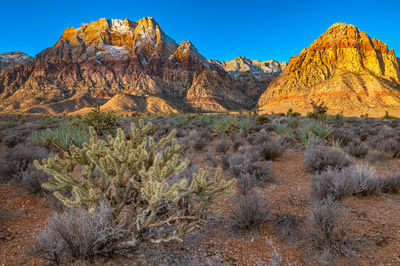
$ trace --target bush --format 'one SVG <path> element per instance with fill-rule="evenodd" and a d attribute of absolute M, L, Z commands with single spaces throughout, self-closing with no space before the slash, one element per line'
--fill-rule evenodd
<path fill-rule="evenodd" d="M 320 105 L 316 104 L 312 99 L 311 104 L 313 108 L 313 112 L 307 114 L 307 117 L 314 119 L 321 120 L 325 120 L 327 116 L 328 107 L 325 106 L 323 100 Z"/>
<path fill-rule="evenodd" d="M 190 144 L 194 149 L 198 151 L 203 150 L 204 146 L 205 148 L 209 142 L 209 141 L 206 137 L 200 136 L 199 132 L 196 130 L 192 130 L 189 134 Z"/>
<path fill-rule="evenodd" d="M 345 209 L 336 201 L 331 198 L 327 198 L 322 200 L 314 202 L 312 210 L 309 216 L 308 231 L 310 239 L 311 238 L 314 248 L 323 251 L 323 254 L 329 257 L 324 259 L 330 262 L 336 254 L 345 256 L 350 258 L 354 258 L 353 249 L 353 241 L 346 236 L 346 229 L 343 223 L 344 217 L 346 214 Z"/>
<path fill-rule="evenodd" d="M 268 116 L 264 115 L 258 115 L 257 118 L 257 122 L 258 124 L 262 124 L 269 123 L 271 120 Z"/>
<path fill-rule="evenodd" d="M 379 143 L 379 150 L 385 153 L 389 156 L 393 158 L 399 158 L 400 156 L 400 143 L 396 140 L 392 138 L 388 139 L 386 139 Z"/>
<path fill-rule="evenodd" d="M 246 119 L 240 120 L 237 124 L 237 126 L 240 130 L 242 136 L 246 136 L 248 134 L 250 127 L 250 119 L 248 118 Z"/>
<path fill-rule="evenodd" d="M 281 156 L 283 152 L 284 152 L 286 147 L 285 146 L 279 138 L 270 138 L 269 140 L 261 144 L 259 151 L 260 151 L 260 154 L 264 160 L 274 160 Z"/>
<path fill-rule="evenodd" d="M 30 144 L 21 143 L 12 148 L 5 147 L 0 154 L 0 177 L 2 181 L 6 181 L 15 178 L 20 179 L 22 178 L 22 174 L 35 159 L 42 159 L 47 157 L 48 153 L 44 148 L 31 145 Z"/>
<path fill-rule="evenodd" d="M 219 136 L 223 136 L 221 135 L 227 134 L 236 128 L 237 128 L 237 123 L 238 123 L 235 117 L 233 116 L 224 116 L 224 117 L 214 122 L 213 129 L 213 131 Z"/>
<path fill-rule="evenodd" d="M 73 124 L 78 126 L 93 127 L 97 134 L 100 135 L 111 134 L 114 129 L 120 126 L 121 122 L 118 116 L 111 112 L 107 112 L 101 111 L 100 105 L 96 105 L 93 110 L 86 115 L 82 117 L 78 116 L 73 120 Z"/>
<path fill-rule="evenodd" d="M 383 193 L 394 193 L 392 194 L 400 193 L 400 174 L 391 174 L 384 178 L 380 179 L 380 188 Z"/>
<path fill-rule="evenodd" d="M 215 146 L 215 150 L 216 152 L 225 154 L 229 149 L 231 145 L 231 142 L 226 139 L 220 139 L 216 142 Z"/>
<path fill-rule="evenodd" d="M 51 261 L 57 264 L 73 262 L 78 259 L 89 259 L 99 255 L 111 255 L 118 247 L 119 241 L 125 237 L 126 231 L 123 227 L 123 223 L 118 224 L 114 221 L 112 210 L 106 203 L 102 202 L 95 208 L 93 213 L 90 213 L 86 210 L 81 208 L 77 209 L 70 209 L 61 214 L 54 214 L 50 221 L 44 228 L 40 230 L 35 239 L 30 253 L 35 256 Z"/>
<path fill-rule="evenodd" d="M 241 174 L 238 178 L 236 184 L 237 190 L 238 188 L 238 193 L 244 195 L 251 192 L 253 189 L 257 184 L 257 179 L 252 176 L 248 174 Z"/>
<path fill-rule="evenodd" d="M 313 172 L 320 172 L 325 170 L 329 168 L 336 168 L 340 169 L 349 166 L 352 161 L 350 157 L 344 152 L 338 148 L 326 146 L 319 144 L 311 144 L 306 150 L 304 154 L 304 165 L 308 171 Z"/>
<path fill-rule="evenodd" d="M 377 177 L 374 169 L 366 164 L 360 164 L 354 167 L 348 167 L 341 170 L 335 169 L 329 169 L 311 177 L 311 188 L 310 195 L 313 200 L 321 200 L 329 197 L 337 201 L 349 196 L 355 195 L 356 196 L 365 196 L 373 194 L 379 194 L 381 190 L 381 179 Z"/>
<path fill-rule="evenodd" d="M 338 128 L 334 129 L 332 134 L 333 138 L 341 140 L 343 145 L 347 145 L 351 142 L 353 142 L 353 138 L 354 140 L 356 136 L 350 130 L 346 130 L 341 128 L 337 129 Z"/>
<path fill-rule="evenodd" d="M 49 175 L 45 172 L 38 169 L 32 164 L 34 163 L 30 163 L 27 168 L 26 170 L 21 173 L 22 178 L 22 182 L 24 186 L 25 189 L 32 193 L 38 193 L 42 191 L 42 189 L 41 185 L 46 182 L 48 181 Z"/>
<path fill-rule="evenodd" d="M 297 136 L 306 148 L 308 146 L 313 138 L 313 137 L 317 137 L 322 140 L 326 141 L 329 137 L 330 138 L 333 132 L 332 128 L 330 126 L 323 122 L 316 120 L 305 120 L 299 127 L 296 131 Z"/>
<path fill-rule="evenodd" d="M 293 215 L 288 213 L 283 213 L 285 214 L 277 214 L 274 219 L 275 228 L 275 232 L 279 237 L 280 239 L 287 240 L 292 240 L 298 232 L 298 230 L 299 218 Z"/>
<path fill-rule="evenodd" d="M 294 134 L 292 128 L 288 127 L 289 126 L 285 123 L 281 123 L 279 122 L 275 124 L 274 123 L 274 128 L 277 135 L 282 136 L 286 135 L 291 136 Z"/>
<path fill-rule="evenodd" d="M 196 230 L 204 224 L 204 217 L 217 211 L 214 205 L 220 195 L 228 193 L 234 183 L 234 179 L 227 182 L 220 180 L 220 171 L 216 171 L 216 176 L 211 181 L 207 181 L 207 171 L 202 169 L 192 177 L 190 184 L 184 179 L 173 182 L 175 176 L 189 165 L 189 160 L 180 160 L 179 155 L 183 147 L 177 144 L 174 138 L 176 130 L 156 142 L 148 136 L 154 132 L 154 126 L 150 123 L 144 125 L 143 120 L 139 120 L 139 129 L 132 122 L 129 141 L 122 130 L 118 129 L 115 139 L 110 134 L 107 141 L 99 139 L 94 129 L 90 128 L 90 140 L 80 148 L 72 145 L 69 153 L 65 152 L 63 159 L 58 156 L 43 160 L 42 164 L 35 160 L 35 166 L 53 175 L 43 187 L 51 192 L 68 207 L 72 208 L 83 207 L 92 212 L 98 202 L 105 200 L 112 209 L 114 217 L 118 218 L 125 212 L 129 212 L 127 224 L 136 224 L 129 233 L 130 244 L 135 246 L 146 240 L 158 243 L 178 240 L 187 233 Z M 84 169 L 80 174 L 76 174 L 75 169 Z"/>
<path fill-rule="evenodd" d="M 238 178 L 242 175 L 248 174 L 255 178 L 261 184 L 268 182 L 273 182 L 274 178 L 269 168 L 270 162 L 260 162 L 256 160 L 257 154 L 252 153 L 248 152 L 241 153 L 232 155 L 229 159 L 229 169 L 232 174 L 237 178 Z"/>
<path fill-rule="evenodd" d="M 88 128 L 83 126 L 78 126 L 70 124 L 62 124 L 59 128 L 53 129 L 49 129 L 41 131 L 33 132 L 31 135 L 31 139 L 36 142 L 46 147 L 54 149 L 57 152 L 68 151 L 71 145 L 82 147 L 84 143 L 88 141 L 89 137 Z"/>
<path fill-rule="evenodd" d="M 249 231 L 253 229 L 256 229 L 268 219 L 270 214 L 270 210 L 268 206 L 268 202 L 264 199 L 257 193 L 251 190 L 251 192 L 244 194 L 246 195 L 240 194 L 237 197 L 237 206 L 232 210 L 231 217 L 235 223 L 235 226 L 243 230 Z"/>
<path fill-rule="evenodd" d="M 352 141 L 347 145 L 345 149 L 347 153 L 348 153 L 352 156 L 356 157 L 357 158 L 364 158 L 368 152 L 369 150 L 369 148 L 365 147 L 358 141 Z"/>

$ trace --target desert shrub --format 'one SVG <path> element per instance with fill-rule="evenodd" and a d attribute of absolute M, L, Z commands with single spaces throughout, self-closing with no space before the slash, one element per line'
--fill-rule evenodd
<path fill-rule="evenodd" d="M 246 195 L 244 194 L 250 193 L 257 184 L 257 179 L 249 174 L 241 174 L 238 178 L 236 184 L 237 189 L 239 194 Z"/>
<path fill-rule="evenodd" d="M 264 160 L 274 160 L 281 156 L 285 149 L 286 148 L 284 144 L 281 140 L 280 138 L 268 138 L 270 139 L 266 141 L 261 144 L 260 145 L 259 152 L 261 156 Z"/>
<path fill-rule="evenodd" d="M 99 255 L 111 255 L 117 248 L 117 246 L 126 233 L 126 229 L 123 227 L 123 223 L 117 224 L 114 219 L 112 209 L 105 202 L 100 202 L 93 212 L 89 212 L 85 209 L 81 208 L 75 209 L 69 209 L 60 214 L 55 213 L 48 224 L 44 228 L 40 230 L 33 242 L 31 254 L 53 262 L 57 264 L 72 262 L 77 259 L 90 259 Z"/>
<path fill-rule="evenodd" d="M 237 206 L 233 208 L 231 213 L 231 217 L 235 223 L 235 226 L 240 229 L 248 231 L 256 229 L 268 219 L 270 214 L 270 210 L 268 205 L 268 201 L 263 198 L 260 194 L 254 191 L 250 191 L 249 193 L 237 195 Z"/>
<path fill-rule="evenodd" d="M 288 127 L 289 126 L 285 123 L 283 123 L 277 122 L 279 123 L 275 123 L 274 126 L 276 134 L 280 136 L 288 135 L 289 136 L 293 136 L 294 133 L 293 132 L 292 128 Z"/>
<path fill-rule="evenodd" d="M 312 99 L 311 104 L 313 108 L 313 111 L 307 114 L 307 117 L 314 119 L 321 120 L 325 120 L 327 116 L 328 107 L 325 106 L 323 100 L 318 106 Z"/>
<path fill-rule="evenodd" d="M 212 122 L 212 116 L 208 115 L 199 115 L 198 118 L 198 122 L 202 125 L 210 125 Z"/>
<path fill-rule="evenodd" d="M 319 144 L 311 144 L 306 150 L 304 154 L 304 165 L 308 171 L 313 172 L 320 172 L 325 170 L 329 168 L 336 168 L 340 169 L 349 166 L 352 160 L 346 153 L 339 149 L 334 147 L 331 147 Z"/>
<path fill-rule="evenodd" d="M 220 195 L 228 193 L 234 182 L 234 178 L 228 182 L 220 180 L 220 170 L 217 171 L 214 179 L 207 181 L 207 171 L 202 169 L 191 178 L 190 185 L 185 178 L 175 182 L 169 180 L 189 165 L 189 160 L 181 160 L 179 156 L 182 148 L 174 138 L 176 130 L 156 142 L 150 136 L 155 130 L 151 123 L 146 124 L 140 119 L 138 128 L 132 122 L 129 141 L 122 130 L 118 129 L 115 138 L 109 135 L 107 141 L 99 138 L 93 128 L 90 128 L 90 140 L 81 147 L 71 146 L 70 151 L 64 153 L 62 160 L 58 155 L 44 160 L 42 164 L 35 160 L 35 166 L 51 174 L 49 181 L 41 186 L 53 193 L 56 197 L 68 207 L 72 208 L 83 207 L 92 212 L 98 202 L 105 200 L 111 206 L 115 218 L 121 217 L 124 212 L 129 212 L 127 223 L 133 225 L 129 233 L 129 241 L 121 244 L 135 246 L 146 240 L 158 243 L 179 240 L 184 235 L 197 229 L 203 225 L 205 216 L 216 212 L 214 205 Z M 80 174 L 75 173 L 75 169 L 82 169 Z"/>
<path fill-rule="evenodd" d="M 400 156 L 400 143 L 396 139 L 390 138 L 388 139 L 384 139 L 379 145 L 379 150 L 385 153 L 389 156 L 393 158 L 399 158 Z"/>
<path fill-rule="evenodd" d="M 228 170 L 229 168 L 229 161 L 230 155 L 228 154 L 223 154 L 221 157 L 221 166 L 223 170 Z"/>
<path fill-rule="evenodd" d="M 350 258 L 354 258 L 354 242 L 346 236 L 346 227 L 343 221 L 346 214 L 344 207 L 342 207 L 340 203 L 330 198 L 326 198 L 322 200 L 314 202 L 311 212 L 308 219 L 308 235 L 310 238 L 315 249 L 323 251 L 324 256 L 329 256 L 323 259 L 326 261 L 331 261 L 335 255 L 343 255 Z"/>
<path fill-rule="evenodd" d="M 261 184 L 267 182 L 273 182 L 274 178 L 269 168 L 270 162 L 259 162 L 256 158 L 257 154 L 249 152 L 243 151 L 245 152 L 232 155 L 229 159 L 229 170 L 237 179 L 242 175 L 248 174 L 255 178 Z"/>
<path fill-rule="evenodd" d="M 380 190 L 384 193 L 391 193 L 395 194 L 396 193 L 400 193 L 400 174 L 390 174 L 385 178 L 381 178 L 380 181 Z"/>
<path fill-rule="evenodd" d="M 275 234 L 279 236 L 280 239 L 285 240 L 292 240 L 298 232 L 299 217 L 296 216 L 289 213 L 280 213 L 276 214 L 273 221 L 274 221 L 275 229 Z"/>
<path fill-rule="evenodd" d="M 44 148 L 25 143 L 21 143 L 12 148 L 4 147 L 0 155 L 0 178 L 5 181 L 15 178 L 19 179 L 22 178 L 22 174 L 35 159 L 42 159 L 47 157 L 48 153 Z"/>
<path fill-rule="evenodd" d="M 250 124 L 250 119 L 248 118 L 244 119 L 241 119 L 241 120 L 237 122 L 237 126 L 239 129 L 242 136 L 247 136 L 248 132 L 249 132 L 251 123 Z"/>
<path fill-rule="evenodd" d="M 78 126 L 70 124 L 62 124 L 61 126 L 55 129 L 50 129 L 39 131 L 33 132 L 31 135 L 31 139 L 36 142 L 44 146 L 52 149 L 57 152 L 68 151 L 71 145 L 82 147 L 84 143 L 88 141 L 89 137 L 88 128 L 84 126 Z"/>
<path fill-rule="evenodd" d="M 315 120 L 304 120 L 301 124 L 296 131 L 297 136 L 306 148 L 308 146 L 313 138 L 313 137 L 317 137 L 322 140 L 326 141 L 327 140 L 331 137 L 333 131 L 331 127 L 325 123 L 321 121 Z"/>
<path fill-rule="evenodd" d="M 8 129 L 14 127 L 15 127 L 16 123 L 13 121 L 6 121 L 2 120 L 1 122 L 0 120 L 0 129 Z"/>
<path fill-rule="evenodd" d="M 48 181 L 49 176 L 50 175 L 45 172 L 38 169 L 32 164 L 34 163 L 30 163 L 26 169 L 26 170 L 22 171 L 21 174 L 22 179 L 22 183 L 25 189 L 32 193 L 38 193 L 42 191 L 42 189 L 41 185 L 46 182 Z"/>
<path fill-rule="evenodd" d="M 191 130 L 193 131 L 189 132 L 190 145 L 196 150 L 200 151 L 201 150 L 208 145 L 209 141 L 206 137 L 201 136 L 197 130 Z"/>
<path fill-rule="evenodd" d="M 311 188 L 310 195 L 313 200 L 321 200 L 329 197 L 338 201 L 346 197 L 354 195 L 357 196 L 364 196 L 381 193 L 381 179 L 377 177 L 374 169 L 368 165 L 364 164 L 360 164 L 353 167 L 348 167 L 340 170 L 338 169 L 328 169 L 311 177 Z"/>
<path fill-rule="evenodd" d="M 333 138 L 342 140 L 343 145 L 346 145 L 353 141 L 354 138 L 355 140 L 355 135 L 349 130 L 344 129 L 340 128 L 335 128 L 333 131 L 332 136 Z"/>
<path fill-rule="evenodd" d="M 368 152 L 369 150 L 369 148 L 368 147 L 364 147 L 359 141 L 353 141 L 349 143 L 348 144 L 345 148 L 346 152 L 352 156 L 356 157 L 357 158 L 364 158 Z"/>
<path fill-rule="evenodd" d="M 84 116 L 78 116 L 73 120 L 72 124 L 79 126 L 83 125 L 86 127 L 93 127 L 98 135 L 111 134 L 113 130 L 120 126 L 121 122 L 118 116 L 111 112 L 101 111 L 100 105 L 96 105 L 93 110 Z"/>
<path fill-rule="evenodd" d="M 226 139 L 220 139 L 216 142 L 215 146 L 215 150 L 216 152 L 225 154 L 229 149 L 231 145 L 231 142 Z"/>
<path fill-rule="evenodd" d="M 237 140 L 233 142 L 232 148 L 234 152 L 237 152 L 238 149 L 245 144 L 242 140 Z"/>
<path fill-rule="evenodd" d="M 213 125 L 213 131 L 219 136 L 223 136 L 221 135 L 227 134 L 236 128 L 237 128 L 238 121 L 237 120 L 234 116 L 225 116 L 220 119 L 215 121 Z"/>
<path fill-rule="evenodd" d="M 256 120 L 258 124 L 262 124 L 269 123 L 271 120 L 268 116 L 264 115 L 258 115 L 256 119 Z"/>

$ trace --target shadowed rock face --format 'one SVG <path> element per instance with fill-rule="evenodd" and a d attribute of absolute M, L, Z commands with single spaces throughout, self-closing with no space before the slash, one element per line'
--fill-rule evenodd
<path fill-rule="evenodd" d="M 51 113 L 72 112 L 97 102 L 105 103 L 116 95 L 126 95 L 144 97 L 151 100 L 153 106 L 156 98 L 163 99 L 161 107 L 153 110 L 170 110 L 167 105 L 173 110 L 188 111 L 198 108 L 208 111 L 220 111 L 228 109 L 249 108 L 255 105 L 264 88 L 268 85 L 273 76 L 261 81 L 252 75 L 240 79 L 230 76 L 218 62 L 208 62 L 189 41 L 183 41 L 179 46 L 175 41 L 165 34 L 153 18 L 148 17 L 137 21 L 100 19 L 88 24 L 83 24 L 78 28 L 67 28 L 54 46 L 43 51 L 32 60 L 20 65 L 2 71 L 0 77 L 0 111 L 47 112 Z M 140 98 L 124 97 L 133 101 Z M 107 108 L 115 105 L 115 98 L 112 104 L 108 104 Z M 124 106 L 139 106 L 133 103 Z"/>
<path fill-rule="evenodd" d="M 0 54 L 0 71 L 12 69 L 20 65 L 22 65 L 28 62 L 32 61 L 32 57 L 24 53 L 20 52 L 10 52 L 6 53 Z"/>
<path fill-rule="evenodd" d="M 324 101 L 330 110 L 352 114 L 363 114 L 367 112 L 372 114 L 376 111 L 381 111 L 387 109 L 396 109 L 400 107 L 400 80 L 399 63 L 393 50 L 389 50 L 387 45 L 378 40 L 372 39 L 364 32 L 351 25 L 343 23 L 336 23 L 298 55 L 291 58 L 288 65 L 279 77 L 272 81 L 267 89 L 262 95 L 258 103 L 266 112 L 273 109 L 281 111 L 291 108 L 295 110 L 310 110 L 310 100 L 319 101 Z"/>

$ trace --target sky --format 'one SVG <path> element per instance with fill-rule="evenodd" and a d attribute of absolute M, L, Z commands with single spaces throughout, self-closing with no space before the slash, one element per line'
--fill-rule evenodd
<path fill-rule="evenodd" d="M 20 1 L 1 0 L 0 5 L 1 11 L 0 22 L 0 53 L 12 51 L 21 51 L 33 56 L 45 49 L 54 45 L 67 27 L 79 27 L 81 23 L 88 23 L 103 17 L 110 19 L 128 19 L 134 22 L 149 15 L 156 20 L 165 33 L 179 43 L 183 40 L 190 40 L 202 55 L 209 59 L 231 60 L 238 56 L 245 56 L 251 59 L 289 61 L 290 57 L 298 54 L 335 22 L 351 23 L 371 36 L 383 41 L 400 56 L 400 22 L 399 18 L 400 1 L 353 1 L 349 0 L 327 1 L 295 1 L 221 0 L 163 1 L 153 0 L 129 1 L 113 0 L 61 1 L 53 0 Z"/>

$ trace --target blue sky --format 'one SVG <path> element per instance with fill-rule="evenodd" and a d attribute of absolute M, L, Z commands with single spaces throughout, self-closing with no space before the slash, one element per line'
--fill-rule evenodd
<path fill-rule="evenodd" d="M 259 1 L 254 0 L 240 1 L 233 0 L 159 1 L 137 0 L 123 1 L 119 0 L 55 1 L 13 1 L 7 0 L 1 2 L 0 31 L 0 53 L 11 51 L 20 51 L 34 55 L 57 42 L 63 31 L 68 26 L 79 27 L 81 23 L 87 23 L 102 17 L 128 19 L 136 21 L 145 16 L 153 16 L 164 31 L 178 43 L 184 40 L 190 40 L 206 58 L 224 60 L 230 60 L 238 56 L 245 56 L 251 59 L 288 61 L 290 57 L 296 55 L 335 22 L 344 22 L 353 24 L 371 36 L 381 40 L 397 51 L 397 56 L 400 57 L 400 22 L 399 18 L 400 1 L 299 1 Z"/>

